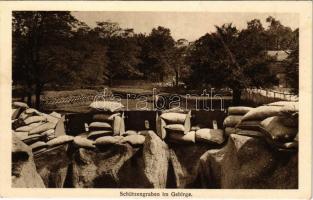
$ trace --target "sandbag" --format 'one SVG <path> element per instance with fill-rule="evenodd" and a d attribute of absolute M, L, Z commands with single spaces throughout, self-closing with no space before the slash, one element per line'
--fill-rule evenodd
<path fill-rule="evenodd" d="M 14 130 L 18 128 L 26 125 L 24 121 L 25 120 L 19 119 L 15 120 L 12 122 L 12 129 Z"/>
<path fill-rule="evenodd" d="M 229 107 L 228 110 L 228 115 L 244 115 L 249 112 L 249 111 L 253 109 L 252 107 L 238 106 L 234 107 Z"/>
<path fill-rule="evenodd" d="M 178 107 L 174 107 L 176 108 L 166 109 L 168 110 L 162 110 L 162 114 L 165 113 L 186 113 L 186 110 L 184 110 Z"/>
<path fill-rule="evenodd" d="M 202 128 L 206 128 L 206 125 L 204 124 L 196 124 L 198 125 L 191 126 L 190 131 L 196 131 Z"/>
<path fill-rule="evenodd" d="M 74 140 L 74 137 L 69 135 L 63 135 L 61 136 L 60 136 L 54 139 L 48 141 L 47 144 L 50 148 L 51 147 L 59 145 L 66 143 L 71 142 Z"/>
<path fill-rule="evenodd" d="M 244 130 L 252 130 L 259 131 L 260 129 L 260 121 L 242 121 L 234 127 Z"/>
<path fill-rule="evenodd" d="M 279 115 L 280 111 L 281 111 L 281 107 L 273 106 L 259 106 L 261 107 L 254 108 L 247 113 L 243 116 L 242 121 L 255 120 L 261 120 L 259 121 L 266 119 L 266 118 Z"/>
<path fill-rule="evenodd" d="M 117 135 L 122 135 L 120 134 L 125 133 L 125 118 L 124 113 L 123 111 L 121 118 L 120 127 L 119 134 Z"/>
<path fill-rule="evenodd" d="M 123 138 L 122 138 L 120 142 L 122 143 L 126 143 L 127 142 L 134 146 L 141 145 L 145 142 L 145 136 L 141 135 L 130 135 L 128 136 L 127 136 Z"/>
<path fill-rule="evenodd" d="M 298 148 L 298 142 L 294 141 L 292 142 L 290 142 L 284 143 L 282 147 L 288 149 L 294 149 Z"/>
<path fill-rule="evenodd" d="M 171 132 L 167 135 L 168 141 L 176 143 L 195 143 L 195 131 L 189 131 L 188 133 L 184 134 L 179 133 L 175 132 Z"/>
<path fill-rule="evenodd" d="M 283 115 L 278 117 L 280 118 L 280 119 L 283 125 L 288 127 L 297 128 L 298 128 L 298 116 L 291 116 Z"/>
<path fill-rule="evenodd" d="M 235 134 L 237 130 L 237 128 L 231 127 L 226 127 L 225 130 L 225 135 L 230 136 L 228 135 Z"/>
<path fill-rule="evenodd" d="M 34 143 L 35 142 L 45 139 L 43 138 L 45 137 L 39 134 L 32 134 L 34 135 L 29 135 L 21 140 L 23 141 L 23 142 L 29 145 Z"/>
<path fill-rule="evenodd" d="M 36 127 L 37 127 L 43 124 L 43 122 L 35 122 L 37 123 L 33 123 L 26 126 L 22 126 L 16 129 L 16 131 L 21 131 L 24 132 L 22 131 L 28 132 Z"/>
<path fill-rule="evenodd" d="M 26 109 L 30 107 L 26 104 L 27 103 L 22 102 L 13 102 L 13 107 L 18 108 L 25 108 Z"/>
<path fill-rule="evenodd" d="M 122 129 L 124 122 L 123 118 L 120 116 L 116 116 L 114 117 L 113 128 L 113 135 L 119 135 L 123 132 Z"/>
<path fill-rule="evenodd" d="M 113 114 L 95 114 L 92 116 L 92 120 L 94 121 L 103 122 L 112 122 L 116 116 L 121 116 L 121 114 L 119 113 L 115 113 Z"/>
<path fill-rule="evenodd" d="M 51 116 L 56 118 L 61 119 L 62 115 L 61 117 L 61 114 L 54 111 L 53 112 L 49 114 Z"/>
<path fill-rule="evenodd" d="M 42 148 L 38 150 L 37 150 L 34 152 L 32 153 L 35 155 L 37 155 L 48 150 L 48 147 L 44 148 Z"/>
<path fill-rule="evenodd" d="M 37 122 L 43 122 L 47 120 L 47 118 L 43 116 L 32 116 L 27 118 L 24 120 L 24 121 L 26 125 Z"/>
<path fill-rule="evenodd" d="M 152 130 L 141 130 L 143 131 L 138 131 L 138 133 L 137 134 L 145 136 L 153 134 L 157 134 Z"/>
<path fill-rule="evenodd" d="M 23 112 L 19 115 L 18 119 L 20 119 L 24 120 L 29 117 L 33 115 L 29 114 L 25 114 L 27 113 Z"/>
<path fill-rule="evenodd" d="M 156 124 L 157 134 L 161 139 L 164 139 L 166 136 L 166 132 L 165 128 L 166 124 L 165 120 L 164 120 L 159 116 L 157 116 L 157 120 Z"/>
<path fill-rule="evenodd" d="M 14 109 L 14 107 L 11 112 L 11 120 L 13 120 L 17 118 L 17 114 L 14 113 L 19 113 L 15 111 L 18 111 L 18 108 Z"/>
<path fill-rule="evenodd" d="M 104 130 L 112 130 L 112 126 L 108 123 L 106 122 L 93 122 L 89 124 L 89 131 L 93 131 Z"/>
<path fill-rule="evenodd" d="M 183 124 L 168 124 L 170 125 L 166 125 L 165 128 L 167 130 L 173 131 L 174 132 L 178 132 L 176 131 L 184 133 L 185 132 L 185 128 Z"/>
<path fill-rule="evenodd" d="M 48 123 L 45 123 L 34 128 L 29 131 L 29 135 L 35 134 L 39 134 L 46 131 L 50 129 L 54 129 L 56 125 L 56 124 L 50 122 L 46 122 Z"/>
<path fill-rule="evenodd" d="M 281 117 L 277 116 L 273 116 L 275 117 L 271 117 L 267 118 L 261 122 L 261 126 L 270 134 L 272 139 L 274 140 L 286 142 L 284 141 L 292 141 L 295 137 L 297 135 L 298 131 L 296 128 L 288 127 L 284 126 L 281 120 Z"/>
<path fill-rule="evenodd" d="M 166 124 L 165 119 L 164 121 L 161 117 L 160 119 L 161 123 L 161 139 L 164 139 L 166 136 L 166 129 L 165 128 Z"/>
<path fill-rule="evenodd" d="M 29 108 L 25 110 L 24 113 L 27 114 L 31 115 L 32 113 L 32 115 L 36 114 L 37 115 L 41 115 L 41 113 L 37 110 L 33 108 Z"/>
<path fill-rule="evenodd" d="M 128 130 L 124 133 L 122 133 L 122 136 L 135 135 L 139 134 L 136 132 L 138 131 L 132 130 Z"/>
<path fill-rule="evenodd" d="M 41 133 L 41 135 L 50 135 L 55 133 L 55 130 L 54 129 L 51 129 L 47 130 Z"/>
<path fill-rule="evenodd" d="M 94 101 L 96 102 L 92 102 L 89 107 L 93 108 L 93 109 L 106 111 L 115 112 L 120 110 L 125 107 L 119 102 L 109 101 Z"/>
<path fill-rule="evenodd" d="M 40 134 L 46 136 L 47 140 L 50 140 L 56 138 L 55 131 L 55 129 L 50 129 L 48 130 L 43 132 Z"/>
<path fill-rule="evenodd" d="M 94 144 L 97 146 L 102 146 L 115 144 L 119 144 L 123 137 L 119 136 L 104 136 L 100 137 L 96 139 Z"/>
<path fill-rule="evenodd" d="M 23 126 L 18 128 L 17 127 L 16 131 L 21 132 L 29 132 L 32 128 L 33 130 L 33 127 L 27 126 Z"/>
<path fill-rule="evenodd" d="M 273 106 L 283 106 L 281 107 L 286 106 L 298 107 L 298 102 L 294 101 L 280 101 L 276 102 L 273 102 L 266 105 Z"/>
<path fill-rule="evenodd" d="M 31 147 L 33 152 L 35 152 L 41 149 L 49 147 L 48 146 L 45 142 L 41 141 L 37 141 L 39 142 L 36 142 L 30 145 L 30 147 Z"/>
<path fill-rule="evenodd" d="M 185 123 L 184 121 L 185 132 L 189 132 L 191 128 L 191 111 L 189 111 L 186 116 Z"/>
<path fill-rule="evenodd" d="M 264 137 L 264 134 L 263 136 L 262 132 L 254 130 L 247 130 L 237 129 L 235 134 L 247 136 L 254 137 Z"/>
<path fill-rule="evenodd" d="M 42 112 L 42 116 L 46 117 L 46 121 L 56 124 L 59 122 L 60 118 L 57 118 L 53 116 L 43 113 Z"/>
<path fill-rule="evenodd" d="M 186 119 L 187 114 L 179 113 L 163 113 L 160 117 L 166 121 L 168 123 L 183 124 L 184 124 L 184 123 Z"/>
<path fill-rule="evenodd" d="M 29 127 L 34 128 L 39 126 L 45 123 L 46 122 L 34 122 L 36 123 L 32 123 L 28 125 Z"/>
<path fill-rule="evenodd" d="M 223 123 L 223 126 L 226 127 L 234 127 L 239 123 L 240 123 L 243 116 L 239 115 L 230 115 L 226 117 Z"/>
<path fill-rule="evenodd" d="M 286 115 L 291 116 L 298 115 L 299 109 L 300 108 L 291 105 L 288 105 L 281 107 L 280 111 L 280 115 Z"/>
<path fill-rule="evenodd" d="M 222 144 L 224 141 L 223 130 L 221 129 L 211 129 L 205 128 L 203 129 L 199 129 L 199 130 L 195 132 L 195 141 L 198 142 L 205 142 L 213 144 Z"/>
<path fill-rule="evenodd" d="M 91 149 L 96 147 L 94 143 L 96 143 L 92 140 L 90 140 L 84 137 L 80 136 L 76 136 L 73 141 L 73 142 L 77 147 L 82 148 L 91 148 Z"/>
<path fill-rule="evenodd" d="M 110 136 L 112 135 L 112 131 L 110 130 L 105 130 L 101 131 L 93 131 L 88 134 L 87 138 L 93 140 L 94 140 L 100 137 L 105 136 Z"/>
<path fill-rule="evenodd" d="M 15 135 L 17 137 L 21 140 L 23 140 L 27 138 L 28 138 L 28 132 L 18 131 L 13 131 L 13 132 Z"/>
<path fill-rule="evenodd" d="M 55 134 L 57 137 L 63 135 L 67 134 L 66 133 L 65 128 L 65 116 L 61 116 L 63 117 L 60 119 L 56 125 L 55 130 Z"/>
<path fill-rule="evenodd" d="M 18 118 L 21 113 L 21 108 L 18 108 L 14 109 L 13 107 L 12 111 L 11 120 L 14 120 Z"/>

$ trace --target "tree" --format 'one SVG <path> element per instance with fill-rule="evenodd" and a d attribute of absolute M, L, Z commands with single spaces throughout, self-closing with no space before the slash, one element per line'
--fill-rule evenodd
<path fill-rule="evenodd" d="M 171 60 L 171 66 L 174 72 L 175 76 L 175 83 L 176 87 L 177 87 L 181 78 L 185 75 L 184 79 L 185 77 L 186 79 L 186 73 L 188 73 L 188 67 L 185 62 L 186 53 L 188 48 L 188 41 L 185 39 L 180 39 L 175 42 L 175 48 L 173 51 L 172 57 Z"/>
<path fill-rule="evenodd" d="M 291 44 L 291 48 L 292 50 L 288 57 L 286 61 L 286 70 L 287 74 L 286 75 L 287 81 L 292 90 L 295 94 L 299 94 L 299 29 L 295 29 L 297 30 L 293 31 L 293 39 Z"/>
<path fill-rule="evenodd" d="M 72 29 L 78 25 L 78 21 L 68 12 L 40 11 L 17 11 L 13 13 L 13 42 L 14 46 L 13 57 L 14 61 L 13 62 L 14 72 L 16 74 L 12 77 L 17 81 L 27 83 L 28 87 L 28 95 L 31 94 L 32 85 L 35 85 L 36 107 L 39 108 L 40 104 L 40 95 L 45 84 L 52 80 L 47 78 L 53 76 L 50 72 L 58 70 L 51 69 L 50 58 L 51 52 L 61 52 L 55 49 L 61 46 L 65 39 L 71 37 L 72 33 Z M 17 71 L 22 74 L 16 75 Z M 55 67 L 59 65 L 54 65 Z"/>
<path fill-rule="evenodd" d="M 273 58 L 267 56 L 266 49 L 266 43 L 267 39 L 265 31 L 259 19 L 253 19 L 247 23 L 247 29 L 243 29 L 240 33 L 238 39 L 239 44 L 241 45 L 239 53 L 237 57 L 239 60 L 240 64 L 244 67 L 243 72 L 249 78 L 249 82 L 248 87 L 270 87 L 277 83 L 277 79 L 275 74 L 271 73 L 270 68 L 270 63 L 273 62 Z"/>
<path fill-rule="evenodd" d="M 77 65 L 79 69 L 75 81 L 73 81 L 75 84 L 86 85 L 104 84 L 107 79 L 108 79 L 107 75 L 109 70 L 108 64 L 109 60 L 107 53 L 108 47 L 101 43 L 101 38 L 99 38 L 97 33 L 86 25 L 82 24 L 74 34 L 74 37 L 71 38 L 72 48 L 76 52 L 77 52 L 80 57 L 80 61 Z"/>
<path fill-rule="evenodd" d="M 149 64 L 149 65 L 146 66 L 150 69 L 148 71 L 153 74 L 158 81 L 164 81 L 164 78 L 169 71 L 170 71 L 171 65 L 171 56 L 173 53 L 174 48 L 175 50 L 175 42 L 171 35 L 170 30 L 170 29 L 159 26 L 160 27 L 154 28 L 153 27 L 152 31 L 148 37 L 148 42 L 149 46 L 147 60 Z"/>
<path fill-rule="evenodd" d="M 148 80 L 148 79 L 152 79 L 151 72 L 152 72 L 151 69 L 152 64 L 151 63 L 151 59 L 149 59 L 149 54 L 151 47 L 149 39 L 147 35 L 140 33 L 134 35 L 134 39 L 135 39 L 137 44 L 140 48 L 141 50 L 139 53 L 139 58 L 141 61 L 142 62 L 138 63 L 138 69 L 143 75 L 143 77 L 141 78 Z"/>
<path fill-rule="evenodd" d="M 103 21 L 105 22 L 96 22 L 97 26 L 94 29 L 95 32 L 99 34 L 97 35 L 101 38 L 108 39 L 112 37 L 121 35 L 122 29 L 119 25 L 118 23 L 107 21 Z"/>
<path fill-rule="evenodd" d="M 290 87 L 292 92 L 296 94 L 299 94 L 299 50 L 298 48 L 294 50 L 293 50 L 289 55 L 286 62 L 286 80 Z"/>
<path fill-rule="evenodd" d="M 117 78 L 127 78 L 138 77 L 143 76 L 138 69 L 138 65 L 141 61 L 139 57 L 141 49 L 137 44 L 134 34 L 133 29 L 121 29 L 117 23 L 109 22 L 97 22 L 97 27 L 95 27 L 94 31 L 101 39 L 101 45 L 106 46 L 107 50 L 108 64 L 106 72 L 106 77 L 108 81 L 110 86 L 113 84 L 113 80 Z"/>
<path fill-rule="evenodd" d="M 238 42 L 238 32 L 236 28 L 237 27 L 232 27 L 232 24 L 227 24 L 229 25 L 224 25 L 221 27 L 216 26 L 217 32 L 217 36 L 221 43 L 224 50 L 227 55 L 228 59 L 227 68 L 225 71 L 229 72 L 226 76 L 226 80 L 225 81 L 228 87 L 230 87 L 233 91 L 233 103 L 234 105 L 238 105 L 240 104 L 241 92 L 242 89 L 247 87 L 250 82 L 249 77 L 245 76 L 243 63 L 240 63 L 236 57 L 236 54 L 232 52 L 237 52 L 240 46 Z"/>
<path fill-rule="evenodd" d="M 97 44 L 93 44 L 93 48 L 91 49 L 89 54 L 85 56 L 85 58 L 82 62 L 81 69 L 78 76 L 82 83 L 88 85 L 99 85 L 104 84 L 108 77 L 109 66 L 108 65 L 109 59 L 107 55 L 107 49 L 105 46 Z"/>
<path fill-rule="evenodd" d="M 265 21 L 269 23 L 269 27 L 266 31 L 267 37 L 267 49 L 270 50 L 285 50 L 290 49 L 290 48 L 293 44 L 293 33 L 290 27 L 283 26 L 280 21 L 271 16 L 269 16 Z"/>
<path fill-rule="evenodd" d="M 138 64 L 142 61 L 139 59 L 139 55 L 141 50 L 139 46 L 137 45 L 135 40 L 131 37 L 125 36 L 127 37 L 120 36 L 115 37 L 111 38 L 109 45 L 109 50 L 108 55 L 110 59 L 109 67 L 111 71 L 111 81 L 115 78 L 119 78 L 123 79 L 128 78 L 128 79 L 142 76 L 142 75 L 138 69 Z"/>
<path fill-rule="evenodd" d="M 266 48 L 266 42 L 267 40 L 265 30 L 260 20 L 256 19 L 247 22 L 247 28 L 242 30 L 239 34 L 238 36 L 239 44 L 243 47 L 239 50 L 243 50 L 240 53 L 244 55 L 254 56 L 259 54 L 260 52 L 265 50 Z"/>
<path fill-rule="evenodd" d="M 289 54 L 287 59 L 284 62 L 284 63 L 286 67 L 286 80 L 288 84 L 291 89 L 291 93 L 292 92 L 296 94 L 299 94 L 299 29 L 295 29 L 297 30 L 293 31 L 293 39 L 290 46 L 291 50 L 290 54 Z"/>
<path fill-rule="evenodd" d="M 253 20 L 249 22 L 246 30 L 239 31 L 231 24 L 225 24 L 220 27 L 216 26 L 216 32 L 205 35 L 195 42 L 188 57 L 188 61 L 192 70 L 192 76 L 193 82 L 197 82 L 204 83 L 216 88 L 227 87 L 232 88 L 233 94 L 233 103 L 236 105 L 240 104 L 241 90 L 253 86 L 260 87 L 273 84 L 275 81 L 275 76 L 271 74 L 268 65 L 269 61 L 264 50 L 264 47 L 260 41 L 264 39 L 263 28 L 259 20 Z"/>

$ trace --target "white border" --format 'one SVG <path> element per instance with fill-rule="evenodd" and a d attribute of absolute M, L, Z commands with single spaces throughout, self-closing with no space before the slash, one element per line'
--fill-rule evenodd
<path fill-rule="evenodd" d="M 1 131 L 0 136 L 0 175 L 1 181 L 0 192 L 1 196 L 26 196 L 30 197 L 39 196 L 55 197 L 59 196 L 82 197 L 119 197 L 119 191 L 131 191 L 131 189 L 21 189 L 11 188 L 11 162 L 10 158 L 11 140 L 10 122 L 11 108 L 11 55 L 12 51 L 11 46 L 11 10 L 59 10 L 82 11 L 158 11 L 213 12 L 260 12 L 299 13 L 300 25 L 300 115 L 300 127 L 299 131 L 300 135 L 299 150 L 299 190 L 265 190 L 261 189 L 243 190 L 238 190 L 212 189 L 206 190 L 200 189 L 184 190 L 174 189 L 166 189 L 167 192 L 176 191 L 192 191 L 193 197 L 222 198 L 220 197 L 237 198 L 250 198 L 254 197 L 269 198 L 310 198 L 311 194 L 311 161 L 312 121 L 312 56 L 312 2 L 308 1 L 289 1 L 285 2 L 279 1 L 250 1 L 238 2 L 232 1 L 216 2 L 218 1 L 206 2 L 202 1 L 198 2 L 192 1 L 150 2 L 108 1 L 104 2 L 60 1 L 53 2 L 49 1 L 45 2 L 38 1 L 32 2 L 21 1 L 19 2 L 0 2 L 0 53 L 0 88 L 1 94 L 0 103 L 1 107 L 0 112 Z M 136 192 L 143 191 L 164 191 L 161 189 L 136 189 Z"/>

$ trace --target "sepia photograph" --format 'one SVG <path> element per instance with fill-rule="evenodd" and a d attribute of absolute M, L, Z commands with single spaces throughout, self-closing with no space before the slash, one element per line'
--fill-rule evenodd
<path fill-rule="evenodd" d="M 191 189 L 301 189 L 299 162 L 300 136 L 304 139 L 299 130 L 301 125 L 300 102 L 303 87 L 299 86 L 300 79 L 300 45 L 301 27 L 300 12 L 247 11 L 237 12 L 199 11 L 94 11 L 27 9 L 12 9 L 11 16 L 11 114 L 11 164 L 11 188 L 40 188 L 165 189 L 185 189 L 177 191 L 160 193 L 153 190 L 121 190 L 117 195 L 121 197 L 192 197 Z"/>

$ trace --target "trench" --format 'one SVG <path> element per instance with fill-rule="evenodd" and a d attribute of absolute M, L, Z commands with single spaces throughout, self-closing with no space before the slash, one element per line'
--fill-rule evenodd
<path fill-rule="evenodd" d="M 60 148 L 63 152 L 55 150 L 45 152 L 34 157 L 37 171 L 44 181 L 46 187 L 81 188 L 169 188 L 190 188 L 194 189 L 209 188 L 278 188 L 298 188 L 298 182 L 297 153 L 275 152 L 263 142 L 247 139 L 242 151 L 234 149 L 234 141 L 229 138 L 221 145 L 215 145 L 203 143 L 191 144 L 174 144 L 162 140 L 154 133 L 150 139 L 159 141 L 144 147 L 134 147 L 128 144 L 122 147 L 114 147 L 102 150 L 83 150 L 83 154 L 71 144 L 67 144 Z M 126 129 L 143 128 L 145 121 L 149 121 L 150 128 L 155 129 L 155 111 L 128 111 L 125 118 Z M 67 134 L 75 136 L 84 133 L 84 123 L 91 122 L 91 115 L 87 114 L 74 114 L 66 115 L 65 128 Z M 192 124 L 207 122 L 206 126 L 212 129 L 212 120 L 216 120 L 219 128 L 221 127 L 226 114 L 222 112 L 193 111 Z M 261 161 L 266 167 L 256 165 L 258 161 L 250 152 L 254 147 L 258 153 Z M 154 153 L 152 149 L 161 144 L 167 144 L 164 148 L 159 147 Z M 220 157 L 219 152 L 223 153 L 224 159 Z M 161 156 L 157 154 L 159 150 L 163 152 Z M 208 160 L 203 160 L 203 155 Z M 80 156 L 84 156 L 82 162 Z M 200 167 L 200 159 L 203 163 Z M 148 157 L 144 153 L 148 153 Z"/>

